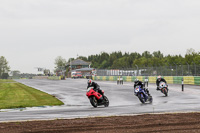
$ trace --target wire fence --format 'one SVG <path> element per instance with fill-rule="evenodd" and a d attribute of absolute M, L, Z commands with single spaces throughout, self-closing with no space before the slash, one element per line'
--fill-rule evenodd
<path fill-rule="evenodd" d="M 189 65 L 178 65 L 160 66 L 144 67 L 140 67 L 136 66 L 135 68 L 131 68 L 115 69 L 97 69 L 96 72 L 97 76 L 155 76 L 159 75 L 166 76 L 200 76 L 200 65 L 196 65 L 196 64 L 191 65 L 187 64 Z"/>

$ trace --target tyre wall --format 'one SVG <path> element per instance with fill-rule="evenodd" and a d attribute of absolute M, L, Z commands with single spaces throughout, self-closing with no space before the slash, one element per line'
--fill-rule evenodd
<path fill-rule="evenodd" d="M 122 77 L 118 76 L 93 76 L 93 80 L 110 81 L 116 81 L 120 78 L 123 78 L 123 81 L 126 82 L 134 82 L 134 81 L 136 78 L 139 79 L 139 80 L 144 82 L 146 78 L 147 80 L 148 78 L 149 83 L 156 83 L 156 81 L 157 77 L 155 76 L 145 77 L 147 76 L 120 76 Z M 200 76 L 163 76 L 163 77 L 167 82 L 169 84 L 182 84 L 182 79 L 184 84 L 196 85 L 200 85 Z"/>

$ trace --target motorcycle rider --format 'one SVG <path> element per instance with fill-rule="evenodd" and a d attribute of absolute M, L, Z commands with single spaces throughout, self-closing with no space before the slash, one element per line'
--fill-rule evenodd
<path fill-rule="evenodd" d="M 149 96 L 150 95 L 149 92 L 148 88 L 145 88 L 145 84 L 141 81 L 140 81 L 137 79 L 135 79 L 134 84 L 134 91 L 136 86 L 142 86 L 140 87 L 144 89 L 144 90 L 148 95 Z M 135 91 L 134 92 L 135 94 Z"/>
<path fill-rule="evenodd" d="M 87 89 L 90 87 L 95 87 L 93 88 L 94 90 L 95 91 L 99 93 L 103 96 L 104 96 L 104 95 L 101 89 L 100 90 L 100 86 L 96 83 L 90 79 L 87 81 L 88 87 L 87 85 Z"/>
<path fill-rule="evenodd" d="M 159 87 L 159 85 L 161 81 L 166 83 L 167 84 L 166 80 L 160 76 L 158 76 L 156 81 L 157 89 L 155 90 L 160 90 Z"/>

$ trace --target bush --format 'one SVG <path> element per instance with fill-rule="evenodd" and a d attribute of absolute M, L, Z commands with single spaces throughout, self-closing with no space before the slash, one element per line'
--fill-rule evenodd
<path fill-rule="evenodd" d="M 9 76 L 8 73 L 3 73 L 1 77 L 3 79 L 8 79 Z"/>

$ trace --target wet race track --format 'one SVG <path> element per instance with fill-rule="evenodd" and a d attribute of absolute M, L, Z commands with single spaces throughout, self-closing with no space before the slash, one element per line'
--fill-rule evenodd
<path fill-rule="evenodd" d="M 142 104 L 139 100 L 133 93 L 133 83 L 129 82 L 124 83 L 124 85 L 117 85 L 117 83 L 113 81 L 96 81 L 101 87 L 104 91 L 110 102 L 109 107 L 100 106 L 95 108 L 90 104 L 89 100 L 86 95 L 87 79 L 77 79 L 55 80 L 42 80 L 30 79 L 28 80 L 16 80 L 19 82 L 32 87 L 53 95 L 65 103 L 66 104 L 62 106 L 46 107 L 37 107 L 21 109 L 1 110 L 0 115 L 0 121 L 8 121 L 31 120 L 43 120 L 56 119 L 77 118 L 88 117 L 103 116 L 130 115 L 148 113 L 176 112 L 191 112 L 200 111 L 200 86 L 184 85 L 184 91 L 182 91 L 181 85 L 173 85 L 169 84 L 169 96 L 165 97 L 160 91 L 156 91 L 156 87 L 155 84 L 149 84 L 149 89 L 150 93 L 153 97 L 153 103 L 149 104 Z"/>

